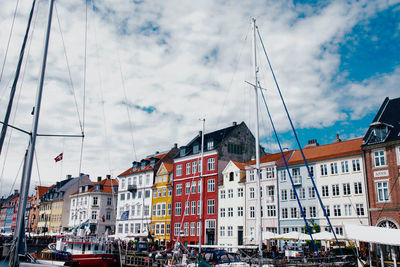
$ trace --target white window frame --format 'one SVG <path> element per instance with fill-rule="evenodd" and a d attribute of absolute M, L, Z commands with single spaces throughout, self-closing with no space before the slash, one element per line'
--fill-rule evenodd
<path fill-rule="evenodd" d="M 386 167 L 387 166 L 386 153 L 385 149 L 378 149 L 380 150 L 376 150 L 372 151 L 372 154 L 373 166 L 376 168 Z M 384 162 L 382 165 L 382 157 Z M 378 160 L 378 165 L 377 162 L 377 158 Z M 381 153 L 382 151 L 383 153 L 383 154 Z M 376 154 L 377 153 L 379 154 Z"/>
<path fill-rule="evenodd" d="M 384 203 L 391 202 L 391 200 L 389 188 L 389 180 L 377 180 L 379 181 L 375 181 L 376 191 L 376 197 L 377 203 Z M 383 199 L 381 200 L 379 196 L 379 191 L 383 191 L 382 192 Z M 387 187 L 381 187 L 380 189 L 379 185 L 382 184 L 383 186 L 383 183 L 386 183 Z M 385 199 L 385 190 L 387 193 L 388 199 Z"/>
<path fill-rule="evenodd" d="M 215 190 L 215 179 L 211 179 L 207 180 L 207 192 L 214 192 Z"/>
<path fill-rule="evenodd" d="M 215 170 L 215 159 L 213 158 L 209 158 L 207 161 L 207 169 L 208 171 L 212 171 Z"/>

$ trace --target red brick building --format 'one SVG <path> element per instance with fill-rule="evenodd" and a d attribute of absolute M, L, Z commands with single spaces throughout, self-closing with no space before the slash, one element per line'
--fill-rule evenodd
<path fill-rule="evenodd" d="M 184 245 L 191 244 L 197 244 L 199 241 L 200 225 L 200 213 L 202 213 L 202 244 L 217 244 L 218 186 L 223 170 L 230 160 L 234 160 L 243 162 L 251 159 L 255 154 L 255 139 L 254 137 L 243 121 L 240 125 L 235 123 L 229 127 L 209 133 L 204 135 L 204 156 L 201 163 L 201 131 L 188 145 L 180 147 L 180 151 L 178 155 L 174 160 L 173 194 L 172 209 L 172 220 L 171 239 L 174 243 L 179 239 Z M 202 166 L 203 170 L 202 183 L 200 176 Z M 202 191 L 202 199 L 200 199 L 200 191 Z"/>
<path fill-rule="evenodd" d="M 364 137 L 362 147 L 364 151 L 369 198 L 370 225 L 376 226 L 400 229 L 400 146 L 400 98 L 392 99 L 386 98 L 380 108 Z"/>

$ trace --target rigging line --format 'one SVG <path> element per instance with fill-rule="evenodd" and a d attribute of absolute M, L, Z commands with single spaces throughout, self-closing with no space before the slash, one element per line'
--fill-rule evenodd
<path fill-rule="evenodd" d="M 399 175 L 394 183 L 390 192 L 389 193 L 389 198 L 392 193 L 396 185 L 396 182 L 399 182 L 400 185 L 400 175 Z M 377 221 L 376 219 L 377 222 L 380 217 L 385 208 L 385 207 L 388 202 L 384 202 L 384 203 L 381 210 L 380 211 L 377 217 Z"/>
<path fill-rule="evenodd" d="M 246 41 L 251 28 L 251 24 L 248 24 L 248 28 L 244 38 L 242 41 L 242 46 L 239 52 L 239 53 L 234 70 L 234 71 L 231 78 L 227 93 L 225 95 L 221 109 L 217 118 L 216 124 L 216 128 L 218 128 L 223 111 L 228 97 L 233 84 L 234 78 L 236 75 L 238 68 L 239 63 L 246 43 L 245 41 Z"/>
<path fill-rule="evenodd" d="M 87 69 L 87 45 L 88 25 L 88 1 L 85 1 L 85 37 L 84 58 L 84 67 L 83 88 L 83 93 L 82 114 L 82 135 L 80 151 L 80 159 L 79 172 L 77 173 L 81 173 L 82 169 L 83 156 L 84 140 L 85 123 L 86 107 L 86 89 Z"/>
<path fill-rule="evenodd" d="M 328 215 L 327 214 L 319 193 L 318 189 L 316 185 L 313 177 L 310 170 L 308 163 L 304 154 L 301 146 L 294 126 L 288 111 L 286 104 L 284 100 L 278 83 L 274 72 L 267 53 L 262 39 L 259 31 L 257 27 L 257 32 L 264 52 L 267 62 L 275 83 L 277 89 L 288 119 L 292 129 L 293 134 L 302 156 L 304 162 L 311 181 L 315 190 L 318 199 L 321 207 L 323 211 L 324 215 L 327 220 L 330 227 L 333 232 L 336 242 L 339 247 L 341 254 L 343 254 L 343 252 L 340 245 Z"/>
<path fill-rule="evenodd" d="M 348 197 L 347 197 L 349 201 L 351 206 L 356 213 L 357 217 L 358 221 L 359 219 L 360 224 L 362 224 L 362 221 L 360 215 L 358 215 L 356 207 L 355 207 L 353 202 L 352 201 L 350 196 Z"/>
<path fill-rule="evenodd" d="M 35 157 L 35 159 L 37 171 L 39 182 L 40 187 L 42 185 L 41 181 L 39 168 L 38 159 L 36 151 L 36 148 L 34 152 L 35 156 L 34 159 Z"/>
<path fill-rule="evenodd" d="M 126 109 L 127 111 L 128 119 L 130 128 L 130 132 L 132 141 L 132 146 L 135 160 L 137 160 L 137 155 L 135 147 L 134 137 L 133 133 L 134 131 L 130 113 L 127 96 L 126 91 L 125 83 L 122 69 L 122 65 L 121 63 L 119 49 L 117 49 L 119 67 L 121 79 L 121 83 L 123 91 Z"/>
<path fill-rule="evenodd" d="M 1 71 L 0 76 L 0 82 L 1 82 L 3 75 L 6 62 L 8 54 L 9 47 L 11 39 L 14 26 L 17 10 L 18 10 L 19 0 L 17 0 L 16 5 L 14 11 L 13 18 L 11 26 L 8 40 L 6 48 L 5 55 L 3 62 Z"/>
<path fill-rule="evenodd" d="M 16 176 L 12 185 L 10 189 L 9 195 L 11 195 L 11 193 L 14 187 L 16 182 L 18 179 L 19 173 L 21 169 L 21 168 L 23 165 L 25 160 L 25 156 L 24 156 L 19 166 Z"/>
<path fill-rule="evenodd" d="M 109 148 L 109 144 L 107 136 L 107 123 L 105 113 L 104 103 L 103 90 L 102 78 L 100 61 L 99 60 L 99 47 L 97 37 L 97 31 L 96 24 L 94 24 L 94 32 L 95 40 L 96 54 L 97 66 L 99 66 L 97 69 L 97 73 L 99 77 L 99 89 L 101 101 L 102 113 L 103 117 L 104 135 L 104 139 L 108 163 L 108 168 L 111 175 L 111 161 Z M 94 3 L 92 0 L 92 9 L 95 10 Z"/>
<path fill-rule="evenodd" d="M 263 92 L 261 88 L 261 86 L 259 86 L 260 91 L 264 102 L 270 122 L 274 132 L 275 138 L 278 144 L 280 151 L 282 157 L 292 186 L 301 214 L 306 226 L 308 233 L 310 236 L 312 242 L 313 248 L 315 252 L 318 252 L 315 242 L 312 236 L 312 232 L 311 231 L 308 223 L 302 206 L 296 189 L 295 188 L 292 176 L 290 173 L 287 161 L 281 145 L 281 143 L 276 131 L 274 122 L 273 121 Z M 317 253 L 318 258 L 319 258 L 319 254 Z"/>
<path fill-rule="evenodd" d="M 81 120 L 78 106 L 76 97 L 75 90 L 72 78 L 69 61 L 68 58 L 66 48 L 64 39 L 61 26 L 59 15 L 58 16 L 57 2 L 55 2 L 55 11 L 59 28 L 61 38 L 63 47 L 63 50 L 65 58 L 69 76 L 71 90 L 74 98 L 75 106 L 78 117 L 80 128 L 83 133 L 83 129 Z"/>

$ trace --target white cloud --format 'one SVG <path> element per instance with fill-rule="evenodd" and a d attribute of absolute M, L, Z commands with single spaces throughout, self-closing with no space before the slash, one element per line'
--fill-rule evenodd
<path fill-rule="evenodd" d="M 253 91 L 244 81 L 252 81 L 250 18 L 255 15 L 289 110 L 298 127 L 324 127 L 348 116 L 341 110 L 354 109 L 353 117 L 362 115 L 364 107 L 376 107 L 376 97 L 362 96 L 356 86 L 366 88 L 373 94 L 375 86 L 380 86 L 382 97 L 390 92 L 390 87 L 399 83 L 394 74 L 372 79 L 358 85 L 351 85 L 348 93 L 341 89 L 333 91 L 332 77 L 336 74 L 341 60 L 336 47 L 357 22 L 388 6 L 379 2 L 334 2 L 314 10 L 307 5 L 295 6 L 289 1 L 266 2 L 262 1 L 203 1 L 193 2 L 171 1 L 145 1 L 139 4 L 125 0 L 95 1 L 96 12 L 89 11 L 86 96 L 86 135 L 82 171 L 94 177 L 111 173 L 116 175 L 129 167 L 134 158 L 128 117 L 126 109 L 120 71 L 121 67 L 129 104 L 155 108 L 151 114 L 139 109 L 130 109 L 134 130 L 133 136 L 138 159 L 152 153 L 170 148 L 174 143 L 185 144 L 201 129 L 199 118 L 206 116 L 206 130 L 210 131 L 244 120 L 253 130 Z M 40 127 L 42 133 L 80 133 L 74 101 L 71 91 L 62 42 L 56 15 L 53 22 Z M 75 1 L 56 1 L 78 103 L 79 111 L 82 117 L 85 11 L 84 2 Z M 69 173 L 77 175 L 79 166 L 80 139 L 41 138 L 37 148 L 41 180 L 43 184 L 49 184 Z M 29 130 L 39 69 L 47 4 L 41 3 L 15 124 Z M 29 10 L 29 3 L 21 2 L 4 77 L 0 84 L 1 107 L 5 107 L 7 95 L 6 87 L 13 74 Z M 264 57 L 260 50 L 260 80 L 266 91 L 271 111 L 280 132 L 289 128 L 271 77 L 266 68 Z M 14 131 L 2 183 L 14 179 L 28 138 Z M 0 12 L 2 28 L 9 29 L 15 2 L 7 0 L 3 3 Z M 8 35 L 7 29 L 0 33 L 0 59 L 4 58 L 4 49 Z M 53 160 L 64 149 L 64 162 L 55 164 Z M 265 136 L 272 134 L 269 128 L 260 132 Z M 39 181 L 34 169 L 32 185 Z M 306 17 L 298 17 L 301 11 Z M 343 95 L 349 98 L 343 102 Z M 0 158 L 4 162 L 4 152 Z"/>

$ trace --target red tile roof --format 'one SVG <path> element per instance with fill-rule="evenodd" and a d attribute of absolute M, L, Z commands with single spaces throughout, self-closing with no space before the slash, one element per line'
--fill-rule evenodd
<path fill-rule="evenodd" d="M 234 164 L 241 170 L 245 170 L 245 168 L 246 164 L 242 162 L 236 161 L 231 160 L 233 164 Z"/>
<path fill-rule="evenodd" d="M 37 188 L 38 198 L 40 199 L 49 189 L 54 187 L 56 185 L 53 185 L 49 187 L 45 186 L 37 186 Z"/>
<path fill-rule="evenodd" d="M 134 171 L 132 171 L 133 169 L 132 167 L 118 175 L 118 177 L 127 175 L 135 173 L 139 173 L 151 170 L 153 170 L 153 168 L 149 163 L 145 168 L 141 169 L 140 166 Z M 161 154 L 154 156 L 154 158 L 158 158 L 160 160 L 166 156 L 168 154 L 166 153 L 162 154 Z M 150 158 L 149 158 L 144 159 L 150 161 Z"/>
<path fill-rule="evenodd" d="M 361 145 L 362 143 L 362 138 L 356 138 L 358 139 L 353 139 L 345 141 L 312 147 L 302 149 L 307 160 L 311 162 L 320 160 L 329 159 L 348 156 L 357 155 L 362 153 Z M 296 150 L 293 155 L 288 162 L 289 165 L 303 163 L 303 159 L 300 150 Z"/>
<path fill-rule="evenodd" d="M 281 153 L 279 152 L 280 153 L 268 154 L 267 154 L 262 157 L 261 156 L 260 163 L 274 162 L 279 160 L 282 159 Z M 257 163 L 255 162 L 257 161 L 253 160 L 248 162 L 244 164 L 247 165 L 253 165 Z M 285 157 L 286 157 L 292 153 L 292 151 L 285 151 L 284 153 Z"/>

